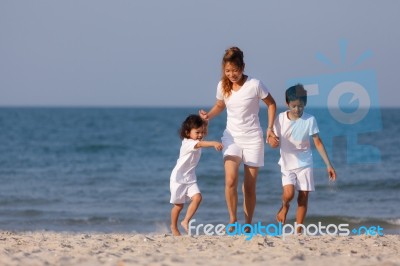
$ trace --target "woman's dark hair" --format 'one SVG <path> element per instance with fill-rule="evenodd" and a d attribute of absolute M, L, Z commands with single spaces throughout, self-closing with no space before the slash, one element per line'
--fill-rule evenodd
<path fill-rule="evenodd" d="M 190 131 L 194 128 L 199 128 L 205 125 L 205 121 L 198 115 L 192 114 L 185 119 L 180 128 L 179 133 L 181 139 L 188 138 Z"/>
<path fill-rule="evenodd" d="M 225 76 L 225 71 L 224 73 L 225 66 L 228 62 L 236 66 L 242 70 L 244 70 L 245 63 L 244 62 L 244 55 L 242 51 L 237 47 L 230 47 L 230 48 L 226 50 L 222 60 L 222 79 L 221 77 L 222 85 L 222 89 L 223 95 L 228 98 L 231 94 L 232 89 L 233 85 L 231 81 Z"/>
<path fill-rule="evenodd" d="M 291 101 L 299 100 L 303 102 L 305 107 L 307 103 L 307 92 L 302 84 L 297 84 L 287 89 L 285 95 L 287 105 Z"/>

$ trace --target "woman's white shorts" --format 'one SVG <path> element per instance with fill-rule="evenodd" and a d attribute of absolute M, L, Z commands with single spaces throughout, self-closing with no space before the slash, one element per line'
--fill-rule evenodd
<path fill-rule="evenodd" d="M 281 170 L 282 174 L 282 186 L 289 185 L 294 185 L 297 191 L 314 191 L 315 189 L 314 187 L 313 170 L 312 166 L 308 166 L 306 167 L 299 168 L 292 170 L 287 171 L 285 170 Z"/>
<path fill-rule="evenodd" d="M 171 194 L 170 203 L 175 204 L 182 204 L 188 201 L 196 194 L 200 193 L 199 187 L 198 187 L 197 183 L 183 184 L 178 183 L 170 181 L 170 188 Z"/>
<path fill-rule="evenodd" d="M 223 151 L 222 151 L 224 158 L 227 156 L 235 156 L 241 158 L 244 164 L 254 167 L 259 167 L 264 166 L 264 144 L 263 137 L 262 133 L 256 135 L 248 136 L 244 136 L 240 138 L 234 137 L 226 130 L 225 130 L 221 139 L 223 146 Z"/>

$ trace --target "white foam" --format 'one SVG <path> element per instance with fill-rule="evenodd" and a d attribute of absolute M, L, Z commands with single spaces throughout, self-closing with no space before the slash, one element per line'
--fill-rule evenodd
<path fill-rule="evenodd" d="M 393 219 L 389 219 L 388 218 L 387 223 L 395 225 L 400 225 L 400 218 L 395 218 Z"/>

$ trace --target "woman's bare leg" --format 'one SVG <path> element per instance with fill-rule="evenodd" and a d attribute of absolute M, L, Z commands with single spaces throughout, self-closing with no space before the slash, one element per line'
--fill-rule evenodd
<path fill-rule="evenodd" d="M 245 217 L 245 222 L 249 224 L 251 224 L 256 204 L 256 184 L 258 173 L 258 167 L 252 167 L 245 165 L 244 168 L 244 180 L 242 188 L 243 196 L 244 199 L 243 206 Z"/>
<path fill-rule="evenodd" d="M 230 218 L 228 223 L 233 223 L 237 221 L 237 211 L 238 193 L 237 189 L 238 185 L 239 168 L 241 160 L 239 157 L 231 156 L 227 156 L 224 163 L 225 169 L 225 196 L 228 210 Z"/>

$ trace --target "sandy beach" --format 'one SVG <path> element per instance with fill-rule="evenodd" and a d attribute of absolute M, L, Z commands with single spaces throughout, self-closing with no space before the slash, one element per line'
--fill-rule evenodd
<path fill-rule="evenodd" d="M 174 237 L 169 234 L 91 233 L 74 233 L 41 231 L 33 232 L 15 232 L 1 231 L 0 236 L 0 265 L 6 266 L 11 265 L 114 265 L 118 266 L 131 265 L 293 265 L 383 265 L 400 265 L 400 235 L 364 236 L 291 236 L 284 239 L 277 237 L 266 237 L 256 236 L 247 242 L 244 236 L 190 236 Z"/>

